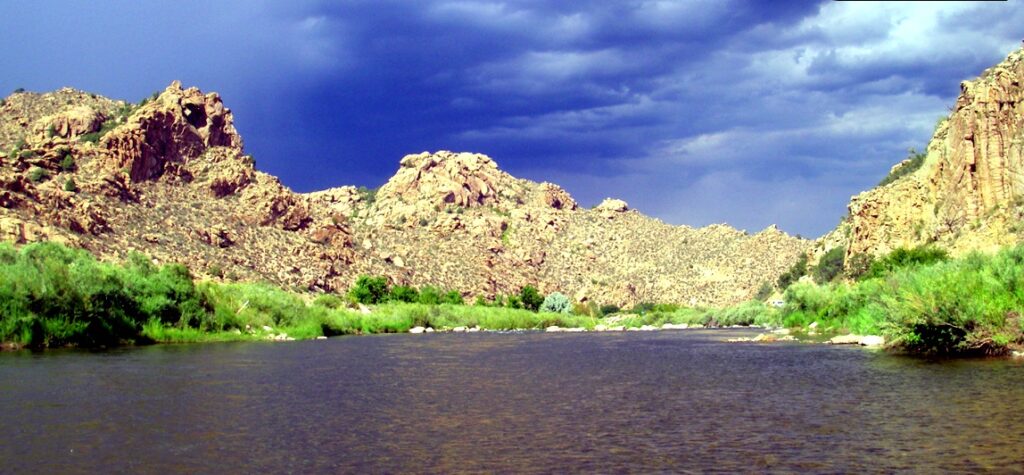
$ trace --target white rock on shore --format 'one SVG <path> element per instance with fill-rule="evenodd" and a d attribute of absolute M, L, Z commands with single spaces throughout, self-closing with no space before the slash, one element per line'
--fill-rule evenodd
<path fill-rule="evenodd" d="M 845 344 L 867 346 L 872 347 L 885 345 L 884 337 L 872 335 L 862 335 L 850 334 L 848 335 L 839 335 L 829 340 L 829 344 L 841 345 Z"/>
<path fill-rule="evenodd" d="M 412 327 L 409 331 L 409 333 L 413 334 L 417 334 L 424 333 L 426 329 L 424 327 L 420 326 L 415 326 L 417 327 Z"/>
<path fill-rule="evenodd" d="M 661 327 L 661 329 L 666 330 L 685 329 L 689 328 L 689 325 L 684 323 L 680 324 L 665 323 Z"/>

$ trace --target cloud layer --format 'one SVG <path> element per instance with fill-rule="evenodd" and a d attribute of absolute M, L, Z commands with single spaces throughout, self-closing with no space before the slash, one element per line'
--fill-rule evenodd
<path fill-rule="evenodd" d="M 561 183 L 581 202 L 592 205 L 607 195 L 623 198 L 640 210 L 676 224 L 702 225 L 721 221 L 754 231 L 776 222 L 787 231 L 814 237 L 830 229 L 844 212 L 849 196 L 874 185 L 911 147 L 923 148 L 937 120 L 954 101 L 960 81 L 975 76 L 1019 46 L 1024 11 L 1018 3 L 864 2 L 626 1 L 415 1 L 374 0 L 273 2 L 236 0 L 221 2 L 9 2 L 0 6 L 0 15 L 13 20 L 0 34 L 10 53 L 1 59 L 0 89 L 46 90 L 69 85 L 131 100 L 143 97 L 176 79 L 222 93 L 260 167 L 302 191 L 350 183 L 377 186 L 393 173 L 402 154 L 447 148 L 488 153 L 513 175 Z"/>

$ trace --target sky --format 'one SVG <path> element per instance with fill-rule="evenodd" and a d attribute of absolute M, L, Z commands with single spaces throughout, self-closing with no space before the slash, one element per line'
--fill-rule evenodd
<path fill-rule="evenodd" d="M 397 169 L 402 155 L 439 150 L 485 153 L 514 176 L 560 184 L 583 206 L 593 206 L 606 197 L 622 198 L 639 211 L 673 224 L 700 226 L 721 222 L 753 232 L 775 223 L 788 233 L 816 237 L 831 230 L 844 214 L 850 197 L 875 185 L 911 148 L 924 149 L 937 121 L 953 106 L 961 81 L 973 78 L 1022 45 L 1024 8 L 1021 2 L 882 2 L 686 0 L 585 0 L 459 1 L 437 0 L 260 1 L 60 1 L 41 0 L 0 2 L 0 42 L 8 45 L 0 59 L 0 92 L 21 88 L 41 92 L 68 86 L 135 102 L 179 79 L 187 86 L 220 93 L 259 168 L 276 176 L 300 193 L 341 185 L 381 186 Z"/>

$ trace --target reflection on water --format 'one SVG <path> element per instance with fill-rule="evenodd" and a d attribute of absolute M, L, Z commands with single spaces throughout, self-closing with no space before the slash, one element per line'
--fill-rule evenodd
<path fill-rule="evenodd" d="M 0 353 L 0 472 L 160 472 L 263 471 L 394 472 L 709 471 L 1020 471 L 1024 444 L 1024 364 L 1002 360 L 934 362 L 890 356 L 861 349 L 803 345 L 722 344 L 734 331 L 695 331 L 650 333 L 390 335 L 289 343 L 253 343 L 164 346 L 97 352 Z"/>

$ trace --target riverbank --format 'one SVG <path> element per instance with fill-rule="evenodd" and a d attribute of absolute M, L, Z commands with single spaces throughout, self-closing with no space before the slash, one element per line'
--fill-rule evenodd
<path fill-rule="evenodd" d="M 535 311 L 482 301 L 470 306 L 459 303 L 415 303 L 398 301 L 399 290 L 408 295 L 414 288 L 379 289 L 379 304 L 363 305 L 353 296 L 291 292 L 263 283 L 196 281 L 185 266 L 174 264 L 155 266 L 147 257 L 135 254 L 122 264 L 99 262 L 89 252 L 49 242 L 22 246 L 0 245 L 0 340 L 2 348 L 105 347 L 136 344 L 266 340 L 282 341 L 360 334 L 476 330 L 616 331 L 757 326 L 788 332 L 785 336 L 812 342 L 845 335 L 847 340 L 870 336 L 875 347 L 883 340 L 887 348 L 908 353 L 956 355 L 1006 355 L 1024 350 L 1024 289 L 1024 247 L 1018 246 L 990 256 L 974 254 L 963 259 L 892 270 L 861 281 L 824 284 L 802 282 L 788 287 L 780 309 L 754 300 L 722 309 L 690 308 L 669 304 L 639 304 L 627 312 L 590 305 L 562 306 L 562 312 Z M 540 308 L 540 297 L 519 299 L 509 296 L 504 305 L 531 300 Z M 781 340 L 781 333 L 766 333 L 759 341 Z"/>

